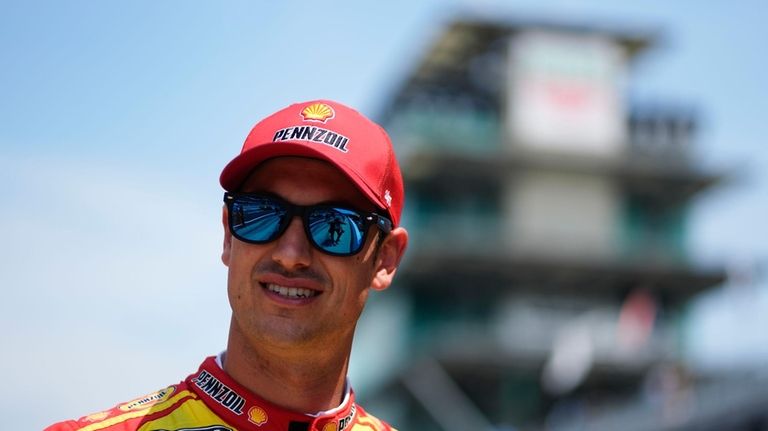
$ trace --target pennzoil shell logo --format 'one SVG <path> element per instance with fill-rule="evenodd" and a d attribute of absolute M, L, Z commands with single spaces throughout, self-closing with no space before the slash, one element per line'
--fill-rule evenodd
<path fill-rule="evenodd" d="M 249 409 L 248 414 L 248 420 L 258 426 L 262 426 L 264 424 L 268 421 L 268 416 L 265 410 L 257 406 L 254 406 Z"/>
<path fill-rule="evenodd" d="M 324 427 L 323 426 L 322 431 L 337 431 L 338 429 L 338 428 L 335 422 L 328 422 L 330 423 L 326 423 Z"/>
<path fill-rule="evenodd" d="M 325 123 L 329 119 L 333 118 L 335 114 L 334 110 L 328 105 L 324 103 L 314 103 L 304 108 L 301 112 L 301 114 L 305 121 L 315 121 Z"/>
<path fill-rule="evenodd" d="M 123 411 L 128 411 L 147 408 L 157 404 L 166 399 L 175 391 L 175 386 L 171 386 L 149 394 L 145 396 L 126 403 L 119 406 L 119 409 Z"/>

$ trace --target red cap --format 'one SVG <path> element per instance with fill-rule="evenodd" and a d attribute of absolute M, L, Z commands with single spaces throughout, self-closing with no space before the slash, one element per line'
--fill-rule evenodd
<path fill-rule="evenodd" d="M 243 183 L 257 165 L 268 159 L 281 156 L 300 156 L 324 160 L 335 166 L 350 179 L 355 186 L 377 207 L 387 212 L 395 227 L 399 224 L 404 198 L 403 182 L 400 169 L 390 140 L 383 128 L 348 106 L 329 100 L 316 100 L 294 104 L 275 113 L 257 123 L 246 138 L 240 154 L 227 164 L 220 176 L 221 186 L 228 191 L 236 191 Z"/>

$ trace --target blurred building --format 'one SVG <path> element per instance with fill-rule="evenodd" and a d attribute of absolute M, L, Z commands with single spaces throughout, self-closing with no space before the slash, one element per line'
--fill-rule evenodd
<path fill-rule="evenodd" d="M 635 59 L 654 44 L 653 34 L 548 23 L 466 20 L 448 26 L 393 95 L 380 118 L 393 137 L 406 179 L 407 196 L 405 224 L 411 232 L 412 244 L 397 280 L 397 290 L 406 292 L 411 327 L 398 370 L 387 377 L 371 402 L 388 407 L 392 421 L 404 430 L 563 429 L 637 430 L 710 429 L 697 420 L 693 376 L 682 362 L 680 319 L 691 296 L 721 284 L 726 279 L 722 268 L 701 268 L 690 263 L 686 249 L 686 217 L 691 199 L 715 184 L 720 176 L 698 169 L 691 152 L 697 121 L 692 110 L 665 107 L 663 103 L 640 107 L 626 100 L 626 85 Z M 719 429 L 754 429 L 757 413 L 729 424 L 708 417 L 706 423 Z"/>

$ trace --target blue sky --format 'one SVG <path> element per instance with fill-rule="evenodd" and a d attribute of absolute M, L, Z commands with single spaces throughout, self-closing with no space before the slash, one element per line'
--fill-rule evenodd
<path fill-rule="evenodd" d="M 273 2 L 259 1 L 190 2 L 4 1 L 0 3 L 0 176 L 3 198 L 0 203 L 0 283 L 7 297 L 0 305 L 0 338 L 6 390 L 0 396 L 0 410 L 7 428 L 39 428 L 52 421 L 96 411 L 177 381 L 195 369 L 203 357 L 224 348 L 229 312 L 224 293 L 225 269 L 219 259 L 221 240 L 219 171 L 237 152 L 250 127 L 262 116 L 291 102 L 321 97 L 334 98 L 374 115 L 387 91 L 399 82 L 453 12 L 491 9 L 514 16 L 638 26 L 659 31 L 659 46 L 639 59 L 628 86 L 633 99 L 694 105 L 703 123 L 695 146 L 704 165 L 731 173 L 732 180 L 696 202 L 690 225 L 690 249 L 696 260 L 721 262 L 739 269 L 768 259 L 768 150 L 765 143 L 768 107 L 766 3 L 714 1 L 507 1 Z M 768 326 L 768 295 L 763 281 L 741 283 L 702 299 L 692 315 L 693 348 L 702 362 L 716 365 L 765 361 L 768 351 L 766 335 L 743 328 Z"/>

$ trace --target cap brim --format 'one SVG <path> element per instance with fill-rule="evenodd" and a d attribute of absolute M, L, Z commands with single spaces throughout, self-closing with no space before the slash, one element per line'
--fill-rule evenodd
<path fill-rule="evenodd" d="M 388 211 L 386 205 L 379 199 L 374 191 L 368 187 L 359 174 L 348 166 L 335 160 L 321 151 L 309 147 L 305 144 L 288 141 L 274 142 L 259 145 L 243 152 L 228 163 L 223 170 L 220 176 L 220 184 L 226 191 L 238 191 L 250 174 L 258 165 L 271 158 L 286 156 L 306 157 L 325 161 L 336 167 L 354 183 L 357 189 L 361 191 L 365 197 L 380 209 Z"/>

